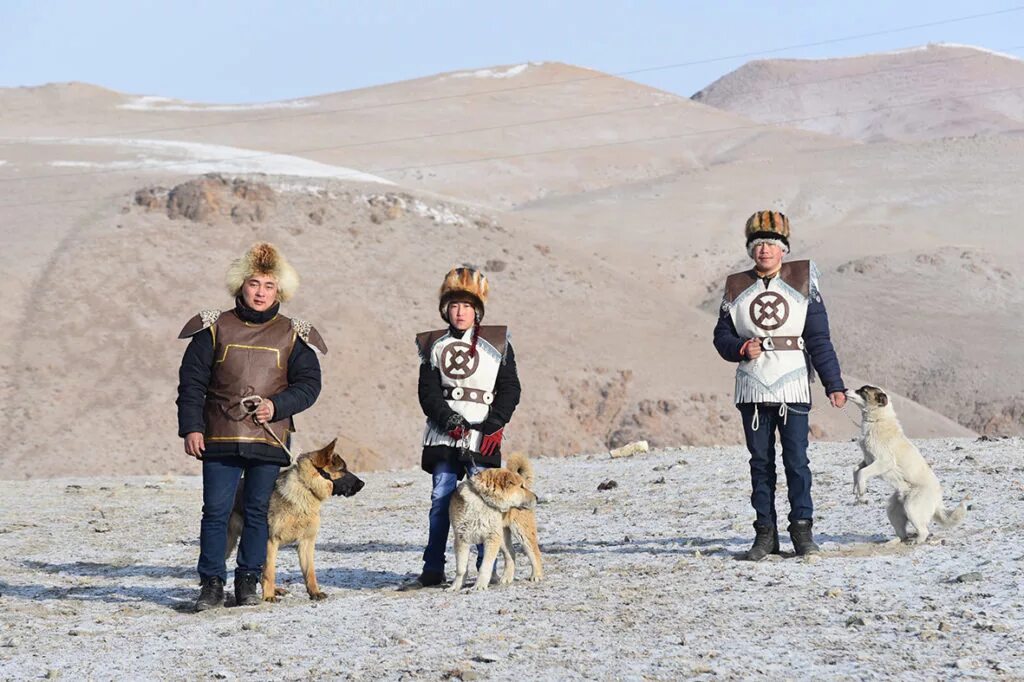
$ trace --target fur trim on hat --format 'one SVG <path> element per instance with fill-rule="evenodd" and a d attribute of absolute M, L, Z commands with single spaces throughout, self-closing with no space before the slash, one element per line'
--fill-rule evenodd
<path fill-rule="evenodd" d="M 442 318 L 448 323 L 447 308 L 449 303 L 455 301 L 467 302 L 473 305 L 476 311 L 477 324 L 483 319 L 486 304 L 489 292 L 489 284 L 485 276 L 480 272 L 474 269 L 466 267 L 452 268 L 446 275 L 439 292 L 439 311 Z"/>
<path fill-rule="evenodd" d="M 776 238 L 769 238 L 761 237 L 749 242 L 747 248 L 748 256 L 753 259 L 755 250 L 758 245 L 764 243 L 774 244 L 781 248 L 786 255 L 790 252 L 789 246 L 783 240 Z"/>
<path fill-rule="evenodd" d="M 277 301 L 282 302 L 289 300 L 295 293 L 299 285 L 299 278 L 297 273 L 275 246 L 266 242 L 257 242 L 240 258 L 234 261 L 228 269 L 226 281 L 228 291 L 233 296 L 238 296 L 246 280 L 255 275 L 274 277 L 277 283 Z"/>
<path fill-rule="evenodd" d="M 779 239 L 786 245 L 788 253 L 790 230 L 790 224 L 788 219 L 783 213 L 776 211 L 765 210 L 757 212 L 750 216 L 746 222 L 744 232 L 748 248 L 755 239 Z"/>

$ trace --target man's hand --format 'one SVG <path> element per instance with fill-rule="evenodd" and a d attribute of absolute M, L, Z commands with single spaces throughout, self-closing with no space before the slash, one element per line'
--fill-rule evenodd
<path fill-rule="evenodd" d="M 266 398 L 262 400 L 254 414 L 254 417 L 257 423 L 262 424 L 272 421 L 275 412 L 275 408 L 272 400 Z"/>
<path fill-rule="evenodd" d="M 197 459 L 202 459 L 202 455 L 205 449 L 204 433 L 196 432 L 189 432 L 184 439 L 184 447 L 185 453 Z"/>
<path fill-rule="evenodd" d="M 761 338 L 754 338 L 747 341 L 743 350 L 748 359 L 753 360 L 760 356 L 762 352 Z"/>
<path fill-rule="evenodd" d="M 829 394 L 829 399 L 833 407 L 838 408 L 843 408 L 846 402 L 847 398 L 845 392 L 837 391 Z"/>

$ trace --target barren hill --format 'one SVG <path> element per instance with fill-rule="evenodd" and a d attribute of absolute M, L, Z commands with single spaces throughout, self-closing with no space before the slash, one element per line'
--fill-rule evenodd
<path fill-rule="evenodd" d="M 756 60 L 738 68 L 695 94 L 694 100 L 762 122 L 784 125 L 868 142 L 887 140 L 917 140 L 1018 131 L 1024 128 L 1024 62 L 1016 57 L 965 46 L 938 44 L 895 52 L 819 60 L 799 59 Z"/>
<path fill-rule="evenodd" d="M 221 285 L 225 265 L 256 238 L 277 242 L 301 271 L 304 286 L 283 312 L 312 320 L 327 338 L 324 393 L 314 409 L 298 417 L 300 449 L 341 435 L 356 467 L 388 467 L 416 462 L 422 418 L 415 397 L 414 333 L 439 325 L 435 304 L 440 277 L 450 266 L 464 262 L 484 268 L 493 282 L 487 321 L 510 324 L 524 382 L 524 401 L 508 433 L 509 445 L 542 455 L 592 451 L 642 437 L 658 445 L 736 443 L 741 435 L 731 397 L 731 369 L 711 348 L 710 333 L 724 275 L 746 266 L 740 227 L 750 211 L 768 206 L 784 209 L 794 221 L 794 257 L 813 257 L 821 267 L 837 345 L 849 382 L 872 381 L 911 398 L 896 405 L 914 436 L 1021 433 L 1024 396 L 1011 341 L 1024 331 L 1008 311 L 1018 308 L 1022 244 L 1014 229 L 1023 138 L 1005 137 L 868 145 L 795 130 L 764 128 L 747 119 L 591 71 L 546 63 L 486 69 L 289 102 L 228 106 L 129 96 L 78 83 L 0 91 L 0 102 L 13 113 L 0 122 L 0 218 L 5 238 L 0 267 L 7 277 L 6 305 L 0 308 L 0 425 L 12 441 L 0 461 L 0 478 L 193 471 L 174 434 L 174 390 L 182 343 L 174 339 L 181 325 L 199 309 L 231 305 Z M 856 431 L 847 414 L 818 406 L 811 421 L 817 438 L 845 440 Z M 516 157 L 417 171 L 394 168 L 487 156 Z M 533 154 L 556 144 L 561 152 Z"/>
<path fill-rule="evenodd" d="M 836 145 L 837 141 L 795 130 L 766 130 L 745 118 L 708 108 L 681 97 L 599 72 L 557 63 L 540 63 L 467 71 L 292 101 L 254 105 L 218 106 L 120 94 L 81 84 L 52 85 L 33 89 L 0 90 L 0 106 L 15 109 L 9 118 L 6 113 L 0 135 L 22 138 L 57 137 L 66 138 L 98 137 L 111 146 L 115 137 L 124 141 L 171 140 L 291 155 L 327 164 L 355 168 L 413 187 L 501 207 L 544 197 L 597 189 L 750 156 L 767 156 L 789 148 L 810 149 Z"/>

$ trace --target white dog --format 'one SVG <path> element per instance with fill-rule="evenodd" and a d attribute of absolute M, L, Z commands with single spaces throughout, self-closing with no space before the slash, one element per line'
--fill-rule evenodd
<path fill-rule="evenodd" d="M 863 460 L 854 472 L 854 492 L 859 501 L 865 493 L 868 481 L 875 476 L 880 476 L 894 487 L 895 491 L 888 503 L 888 517 L 899 539 L 907 542 L 910 536 L 907 530 L 908 520 L 916 531 L 915 544 L 923 543 L 929 536 L 928 523 L 934 519 L 945 526 L 950 527 L 960 522 L 966 513 L 966 499 L 951 513 L 943 508 L 941 485 L 926 461 L 910 440 L 905 436 L 887 395 L 880 388 L 866 385 L 855 391 L 846 391 L 849 400 L 861 408 L 863 420 L 860 444 L 864 454 Z"/>

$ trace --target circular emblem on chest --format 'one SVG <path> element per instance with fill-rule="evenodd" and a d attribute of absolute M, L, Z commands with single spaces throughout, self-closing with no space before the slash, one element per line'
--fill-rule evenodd
<path fill-rule="evenodd" d="M 452 379 L 466 379 L 475 373 L 479 365 L 479 353 L 474 356 L 470 354 L 471 346 L 463 342 L 454 342 L 444 348 L 441 358 L 441 370 L 444 375 Z"/>
<path fill-rule="evenodd" d="M 787 300 L 776 292 L 767 291 L 760 294 L 751 302 L 749 310 L 751 319 L 757 327 L 767 330 L 773 330 L 782 326 L 787 320 L 790 312 Z"/>

